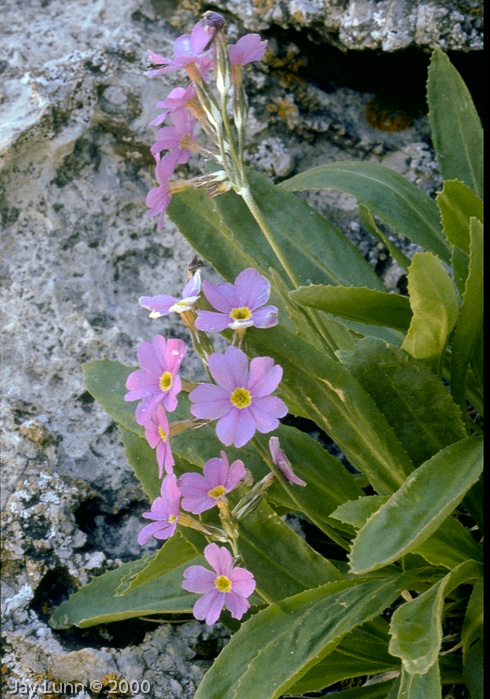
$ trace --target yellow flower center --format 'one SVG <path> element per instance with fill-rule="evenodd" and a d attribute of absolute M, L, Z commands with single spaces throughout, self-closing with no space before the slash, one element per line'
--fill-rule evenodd
<path fill-rule="evenodd" d="M 233 320 L 237 321 L 244 320 L 249 320 L 252 315 L 252 313 L 248 307 L 241 307 L 239 308 L 235 308 L 230 312 L 230 316 Z"/>
<path fill-rule="evenodd" d="M 159 385 L 162 391 L 167 391 L 171 388 L 173 379 L 172 376 L 171 372 L 166 371 L 162 375 L 160 379 Z"/>
<path fill-rule="evenodd" d="M 230 592 L 232 584 L 230 579 L 223 575 L 219 575 L 216 579 L 214 583 L 219 592 Z"/>
<path fill-rule="evenodd" d="M 166 443 L 167 439 L 167 435 L 161 426 L 159 427 L 158 428 L 158 433 L 163 442 Z"/>
<path fill-rule="evenodd" d="M 226 493 L 226 490 L 224 486 L 220 485 L 219 485 L 214 488 L 208 491 L 208 495 L 212 498 L 217 499 Z"/>
<path fill-rule="evenodd" d="M 249 406 L 252 402 L 250 392 L 246 389 L 241 387 L 235 389 L 231 395 L 230 399 L 234 406 L 240 409 L 243 409 Z"/>
<path fill-rule="evenodd" d="M 172 524 L 174 522 L 177 520 L 177 516 L 172 514 L 168 516 L 168 523 Z"/>

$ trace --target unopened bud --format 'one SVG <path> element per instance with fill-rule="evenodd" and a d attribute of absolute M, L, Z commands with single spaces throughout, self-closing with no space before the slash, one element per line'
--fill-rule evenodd
<path fill-rule="evenodd" d="M 212 11 L 207 11 L 202 15 L 201 24 L 207 27 L 214 29 L 220 29 L 226 25 L 226 21 L 222 15 L 216 12 Z"/>

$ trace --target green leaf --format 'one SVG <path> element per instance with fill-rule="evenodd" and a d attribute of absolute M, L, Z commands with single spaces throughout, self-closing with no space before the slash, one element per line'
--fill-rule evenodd
<path fill-rule="evenodd" d="M 437 583 L 414 599 L 401 605 L 393 614 L 390 627 L 391 639 L 389 646 L 389 650 L 392 655 L 401 658 L 405 671 L 411 674 L 425 674 L 436 663 L 439 653 L 443 636 L 442 619 L 444 600 L 451 591 L 460 585 L 478 577 L 481 573 L 481 567 L 473 561 L 467 561 L 454 569 Z"/>
<path fill-rule="evenodd" d="M 356 500 L 351 500 L 339 506 L 330 516 L 334 518 L 350 524 L 358 529 L 363 527 L 367 520 L 375 513 L 389 500 L 389 496 L 371 495 L 361 497 Z"/>
<path fill-rule="evenodd" d="M 464 665 L 464 678 L 471 695 L 471 699 L 484 699 L 484 642 L 482 638 L 470 649 L 466 657 Z"/>
<path fill-rule="evenodd" d="M 72 595 L 55 611 L 50 620 L 50 625 L 56 629 L 68 628 L 74 625 L 84 628 L 103 623 L 108 623 L 145 615 L 173 613 L 190 613 L 197 598 L 195 594 L 188 593 L 181 588 L 183 573 L 188 564 L 179 567 L 169 573 L 138 588 L 124 596 L 114 596 L 127 576 L 132 577 L 144 568 L 149 562 L 151 556 L 146 556 L 139 560 L 122 564 L 118 569 L 94 578 L 90 583 Z M 191 564 L 203 564 L 206 560 L 201 556 L 195 556 Z"/>
<path fill-rule="evenodd" d="M 121 425 L 119 425 L 122 441 L 124 445 L 124 451 L 129 463 L 133 468 L 136 476 L 141 483 L 144 490 L 152 503 L 160 494 L 161 482 L 158 473 L 158 467 L 154 450 L 149 445 L 147 441 L 132 431 L 127 429 Z"/>
<path fill-rule="evenodd" d="M 437 201 L 441 214 L 442 223 L 444 232 L 450 243 L 468 255 L 470 246 L 470 219 L 474 217 L 483 222 L 483 201 L 472 192 L 468 186 L 457 180 L 444 181 L 442 192 L 437 193 Z"/>
<path fill-rule="evenodd" d="M 352 161 L 342 161 L 313 168 L 281 183 L 281 187 L 289 191 L 301 191 L 315 189 L 334 189 L 353 195 L 357 201 L 399 234 L 438 256 L 449 265 L 450 259 L 450 249 L 442 232 L 437 204 L 414 185 L 396 172 L 374 163 Z M 354 279 L 351 283 L 360 284 L 359 280 Z"/>
<path fill-rule="evenodd" d="M 435 373 L 439 373 L 443 354 L 450 334 L 454 327 L 458 313 L 458 300 L 452 283 L 442 263 L 430 253 L 417 253 L 414 257 L 408 273 L 408 288 L 413 316 L 408 332 L 402 347 L 414 357 L 424 361 L 430 366 Z"/>
<path fill-rule="evenodd" d="M 127 391 L 126 386 L 127 377 L 135 369 L 127 367 L 116 361 L 104 360 L 92 360 L 82 365 L 84 381 L 88 391 L 106 411 L 119 423 L 128 430 L 132 431 L 144 437 L 144 428 L 136 423 L 135 416 L 135 402 L 124 402 L 123 397 Z"/>
<path fill-rule="evenodd" d="M 412 358 L 407 352 L 374 338 L 365 338 L 357 343 L 356 347 L 351 355 L 349 367 L 353 375 L 370 395 L 391 426 L 416 467 L 426 461 L 444 447 L 465 437 L 466 432 L 459 407 L 453 401 L 447 389 L 425 364 Z"/>
<path fill-rule="evenodd" d="M 452 65 L 446 54 L 439 50 L 434 50 L 429 68 L 427 88 L 427 99 L 429 107 L 429 120 L 433 142 L 441 174 L 444 180 L 461 180 L 478 196 L 482 199 L 483 181 L 483 133 L 481 123 L 470 94 L 459 73 Z"/>
<path fill-rule="evenodd" d="M 266 503 L 262 502 L 259 506 L 239 522 L 239 550 L 244 562 L 245 567 L 253 571 L 257 584 L 257 592 L 269 602 L 279 601 L 306 589 L 316 587 L 327 581 L 341 580 L 342 576 L 332 563 L 316 552 L 279 517 Z"/>
<path fill-rule="evenodd" d="M 483 547 L 474 540 L 470 533 L 459 520 L 449 516 L 434 533 L 426 540 L 413 549 L 412 553 L 418 554 L 431 564 L 437 566 L 441 566 L 451 569 L 469 559 L 483 561 Z"/>
<path fill-rule="evenodd" d="M 299 304 L 320 309 L 337 316 L 364 323 L 379 326 L 385 326 L 406 332 L 409 328 L 412 317 L 409 299 L 404 296 L 366 288 L 337 286 L 311 285 L 306 287 L 302 287 L 290 293 L 291 297 Z"/>
<path fill-rule="evenodd" d="M 466 392 L 467 376 L 470 364 L 475 347 L 480 348 L 479 339 L 482 333 L 483 315 L 483 225 L 476 219 L 472 217 L 470 225 L 470 256 L 469 271 L 463 297 L 463 302 L 460 308 L 452 341 L 451 368 L 451 391 L 454 399 L 461 407 L 463 414 L 466 414 Z"/>
<path fill-rule="evenodd" d="M 469 437 L 446 447 L 411 474 L 403 485 L 380 509 L 359 532 L 353 544 L 350 556 L 351 569 L 353 573 L 366 573 L 393 562 L 425 541 L 442 523 L 460 502 L 473 483 L 477 481 L 482 469 L 482 445 L 481 440 Z"/>
<path fill-rule="evenodd" d="M 255 695 L 259 686 L 261 699 L 275 699 L 279 697 L 329 653 L 333 651 L 346 633 L 378 615 L 397 598 L 401 591 L 406 588 L 414 574 L 404 574 L 381 580 L 355 580 L 330 583 L 304 592 L 271 605 L 250 618 L 233 637 L 205 676 L 194 699 L 249 699 Z"/>
<path fill-rule="evenodd" d="M 319 691 L 342 680 L 393 671 L 399 671 L 401 666 L 400 661 L 389 654 L 388 649 L 389 638 L 388 631 L 388 624 L 382 617 L 377 617 L 346 635 L 333 652 L 329 654 L 304 675 L 295 685 L 287 690 L 294 695 L 299 695 Z M 386 692 L 380 698 L 385 699 Z M 392 679 L 388 686 L 394 684 Z M 383 683 L 385 690 L 387 685 Z"/>
<path fill-rule="evenodd" d="M 284 377 L 280 388 L 291 412 L 314 420 L 338 445 L 354 467 L 364 473 L 379 494 L 389 494 L 398 488 L 413 468 L 411 461 L 382 414 L 368 395 L 347 369 L 298 337 L 278 326 L 248 340 L 251 354 L 263 356 L 272 353 L 275 359 L 284 369 Z M 307 363 L 298 363 L 298 357 L 308 357 Z"/>
<path fill-rule="evenodd" d="M 383 285 L 372 268 L 353 244 L 342 233 L 303 201 L 271 183 L 267 178 L 248 169 L 247 174 L 253 196 L 278 245 L 293 271 L 296 285 L 309 283 L 342 284 L 361 283 L 366 286 L 381 289 Z M 198 253 L 206 259 L 227 279 L 234 279 L 244 268 L 252 266 L 265 275 L 270 267 L 280 272 L 284 280 L 291 284 L 286 273 L 241 197 L 231 191 L 214 199 L 207 198 L 201 190 L 188 190 L 174 196 L 168 208 L 168 214 Z"/>
<path fill-rule="evenodd" d="M 144 585 L 164 576 L 178 568 L 194 560 L 202 552 L 188 541 L 180 531 L 176 531 L 174 535 L 169 539 L 165 541 L 163 545 L 141 570 L 138 570 L 135 574 L 124 579 L 117 591 L 117 596 L 123 596 Z"/>
<path fill-rule="evenodd" d="M 483 576 L 475 584 L 469 600 L 464 619 L 461 633 L 463 644 L 463 656 L 466 657 L 472 646 L 477 640 L 483 638 Z"/>
<path fill-rule="evenodd" d="M 425 675 L 415 674 L 408 674 L 403 668 L 400 678 L 388 695 L 388 699 L 440 699 L 442 695 L 441 681 L 438 664 L 436 662 Z"/>

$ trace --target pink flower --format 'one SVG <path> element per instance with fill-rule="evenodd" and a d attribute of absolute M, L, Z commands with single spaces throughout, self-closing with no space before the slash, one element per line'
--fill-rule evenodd
<path fill-rule="evenodd" d="M 145 426 L 145 436 L 151 448 L 156 449 L 156 453 L 157 463 L 159 467 L 159 477 L 162 477 L 164 468 L 168 474 L 172 473 L 175 462 L 171 450 L 169 436 L 169 425 L 165 410 L 160 403 L 156 408 L 155 412 L 152 418 Z"/>
<path fill-rule="evenodd" d="M 175 474 L 168 474 L 162 482 L 161 491 L 161 496 L 157 497 L 151 506 L 151 511 L 142 514 L 143 517 L 155 521 L 145 526 L 140 532 L 138 536 L 138 544 L 143 545 L 149 540 L 151 536 L 160 540 L 170 538 L 175 532 L 179 516 L 180 492 L 177 486 L 177 480 Z"/>
<path fill-rule="evenodd" d="M 244 446 L 253 436 L 256 430 L 262 433 L 271 432 L 279 426 L 279 419 L 287 414 L 287 408 L 284 402 L 277 397 L 269 395 L 276 389 L 282 377 L 283 369 L 269 357 L 257 357 L 251 360 L 250 367 L 247 357 L 243 351 L 233 346 L 229 346 L 224 354 L 215 353 L 210 356 L 208 368 L 216 384 L 201 384 L 188 395 L 193 404 L 190 412 L 196 417 L 202 419 L 218 419 L 216 430 L 217 436 L 224 445 L 229 446 L 233 444 L 238 448 Z"/>
<path fill-rule="evenodd" d="M 294 484 L 302 486 L 306 486 L 306 482 L 298 477 L 294 472 L 290 463 L 284 452 L 280 447 L 279 440 L 277 437 L 270 437 L 269 446 L 272 459 L 274 463 L 288 481 Z"/>
<path fill-rule="evenodd" d="M 227 493 L 231 492 L 245 476 L 245 469 L 242 460 L 235 460 L 230 467 L 225 451 L 221 451 L 221 458 L 215 458 L 208 460 L 204 466 L 203 475 L 196 473 L 185 473 L 180 477 L 178 484 L 183 497 L 182 508 L 197 515 L 215 506 L 217 502 L 224 499 Z"/>
<path fill-rule="evenodd" d="M 220 312 L 204 311 L 198 311 L 196 326 L 199 330 L 219 332 L 227 328 L 236 330 L 254 326 L 260 328 L 268 328 L 276 325 L 278 309 L 273 305 L 264 306 L 270 295 L 270 283 L 253 268 L 248 268 L 240 273 L 233 284 L 226 282 L 214 284 L 204 280 L 203 290 L 208 302 Z"/>
<path fill-rule="evenodd" d="M 193 63 L 197 65 L 200 71 L 201 75 L 205 75 L 208 70 L 212 67 L 213 63 L 211 51 L 205 49 L 212 37 L 204 27 L 197 23 L 190 34 L 185 34 L 176 39 L 174 43 L 174 59 L 167 59 L 149 50 L 149 57 L 151 62 L 161 67 L 146 71 L 145 75 L 152 77 L 184 68 L 189 64 Z"/>
<path fill-rule="evenodd" d="M 150 217 L 160 214 L 157 229 L 161 229 L 163 225 L 166 209 L 171 199 L 171 193 L 168 184 L 168 179 L 172 176 L 178 161 L 179 153 L 177 151 L 166 154 L 157 164 L 155 171 L 155 176 L 159 186 L 151 189 L 146 198 L 146 204 L 150 209 L 147 214 Z"/>
<path fill-rule="evenodd" d="M 125 401 L 139 400 L 135 415 L 137 423 L 144 426 L 150 421 L 158 404 L 162 403 L 168 412 L 173 412 L 177 406 L 177 396 L 183 386 L 177 372 L 188 349 L 181 339 L 170 339 L 166 341 L 162 335 L 155 335 L 151 342 L 142 342 L 138 348 L 138 358 L 142 368 L 130 374 L 126 382 L 128 390 L 124 397 Z"/>
<path fill-rule="evenodd" d="M 195 95 L 195 91 L 194 87 L 191 83 L 187 88 L 179 87 L 174 88 L 168 95 L 165 100 L 157 102 L 157 107 L 166 109 L 149 124 L 155 126 L 156 126 L 162 123 L 166 119 L 168 115 L 179 109 L 185 108 L 187 104 Z"/>
<path fill-rule="evenodd" d="M 233 561 L 231 553 L 225 548 L 213 543 L 206 546 L 204 550 L 204 556 L 215 572 L 199 565 L 190 566 L 184 573 L 183 589 L 203 595 L 194 605 L 193 612 L 196 619 L 203 620 L 208 624 L 214 624 L 218 619 L 222 610 L 225 606 L 230 612 L 233 618 L 241 619 L 250 606 L 247 598 L 254 592 L 256 584 L 251 572 L 241 567 L 233 567 Z"/>
<path fill-rule="evenodd" d="M 231 65 L 244 65 L 254 61 L 262 60 L 268 43 L 266 40 L 262 41 L 259 34 L 247 34 L 238 40 L 236 44 L 229 45 L 229 54 Z"/>
<path fill-rule="evenodd" d="M 181 299 L 168 295 L 159 295 L 151 297 L 141 297 L 138 304 L 151 311 L 149 318 L 157 318 L 168 315 L 173 312 L 182 313 L 191 309 L 198 299 L 201 289 L 201 271 L 198 269 L 192 277 L 188 281 L 184 287 Z"/>
<path fill-rule="evenodd" d="M 196 119 L 190 115 L 186 109 L 182 108 L 175 111 L 170 115 L 174 126 L 167 126 L 158 130 L 156 134 L 157 141 L 150 149 L 153 155 L 159 153 L 163 150 L 170 150 L 177 154 L 176 165 L 187 163 L 193 151 L 186 149 L 181 140 L 186 136 L 193 140 L 193 135 Z"/>

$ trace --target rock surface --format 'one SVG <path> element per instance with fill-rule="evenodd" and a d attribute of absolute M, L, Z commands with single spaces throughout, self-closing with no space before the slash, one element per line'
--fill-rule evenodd
<path fill-rule="evenodd" d="M 452 0 L 445 2 L 438 0 L 344 0 L 217 0 L 216 6 L 240 18 L 248 30 L 263 31 L 273 25 L 298 31 L 309 30 L 309 35 L 314 41 L 332 43 L 345 50 L 381 49 L 386 52 L 392 52 L 412 46 L 449 51 L 483 50 L 483 3 L 479 0 L 464 1 Z"/>
<path fill-rule="evenodd" d="M 47 624 L 49 606 L 88 579 L 140 554 L 136 539 L 147 500 L 124 457 L 115 425 L 84 389 L 80 365 L 89 359 L 107 357 L 134 366 L 137 344 L 158 332 L 187 339 L 185 330 L 173 319 L 150 320 L 137 303 L 138 296 L 179 292 L 193 252 L 169 221 L 158 234 L 155 221 L 146 218 L 145 196 L 153 181 L 153 160 L 148 151 L 155 131 L 147 125 L 156 115 L 155 103 L 182 81 L 178 74 L 152 81 L 144 76 L 147 47 L 168 55 L 175 37 L 191 28 L 203 3 L 138 0 L 5 0 L 1 15 L 0 171 L 2 348 L 2 412 L 4 423 L 2 483 L 5 664 L 8 682 L 53 677 L 66 682 L 79 676 L 85 683 L 109 675 L 152 683 L 152 696 L 191 698 L 208 662 L 195 650 L 198 646 L 221 643 L 223 632 L 218 625 L 213 633 L 197 621 L 179 626 L 150 626 L 132 646 L 115 648 L 112 633 L 95 637 L 53 631 Z M 315 85 L 301 73 L 305 57 L 295 43 L 282 44 L 274 37 L 279 27 L 301 30 L 303 47 L 312 39 L 351 49 L 381 48 L 385 52 L 412 45 L 472 51 L 481 47 L 480 2 L 279 2 L 227 2 L 230 36 L 237 39 L 243 28 L 269 31 L 269 51 L 264 65 L 251 67 L 247 77 L 251 108 L 247 155 L 250 163 L 277 180 L 323 162 L 345 159 L 369 159 L 391 166 L 432 194 L 439 183 L 425 116 L 386 111 L 374 94 L 338 84 Z M 355 241 L 393 289 L 400 281 L 400 270 L 383 262 L 384 252 L 362 233 L 354 200 L 341 194 L 309 195 L 309 199 Z M 184 370 L 189 379 L 200 377 L 200 363 L 189 355 Z M 200 171 L 197 161 L 182 170 L 183 175 Z"/>

